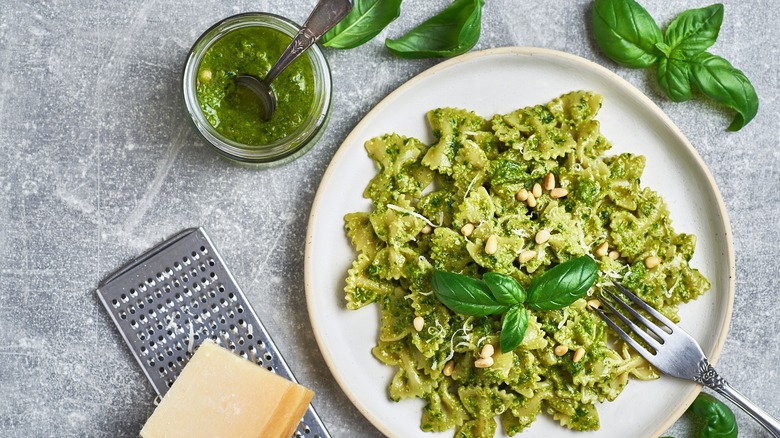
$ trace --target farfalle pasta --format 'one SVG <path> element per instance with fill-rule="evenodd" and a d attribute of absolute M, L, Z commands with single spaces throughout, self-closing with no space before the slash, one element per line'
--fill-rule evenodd
<path fill-rule="evenodd" d="M 373 353 L 378 360 L 397 369 L 388 389 L 391 400 L 425 399 L 420 425 L 423 431 L 455 430 L 457 437 L 494 437 L 499 419 L 510 436 L 522 431 L 543 411 L 567 428 L 584 431 L 599 429 L 598 403 L 616 399 L 631 376 L 645 380 L 659 377 L 646 361 L 614 336 L 588 306 L 588 296 L 616 279 L 676 322 L 678 305 L 695 298 L 710 288 L 707 279 L 689 265 L 695 246 L 695 236 L 675 233 L 666 206 L 658 194 L 640 184 L 645 157 L 628 154 L 605 156 L 611 145 L 601 134 L 596 116 L 602 102 L 599 95 L 579 90 L 539 105 L 486 119 L 465 109 L 441 108 L 428 112 L 428 120 L 436 142 L 432 145 L 395 133 L 371 139 L 364 146 L 379 170 L 363 192 L 373 203 L 372 211 L 346 214 L 344 228 L 358 254 L 347 275 L 345 293 L 347 309 L 355 310 L 373 303 L 381 310 L 380 332 Z M 490 367 L 474 366 L 486 344 L 498 346 L 502 316 L 471 317 L 450 311 L 433 295 L 431 283 L 433 268 L 478 277 L 489 271 L 513 276 L 523 287 L 551 267 L 582 255 L 591 255 L 597 262 L 600 275 L 586 297 L 560 310 L 529 311 L 528 329 L 521 345 L 505 354 L 495 347 Z M 494 239 L 497 245 L 486 252 L 487 240 Z"/>

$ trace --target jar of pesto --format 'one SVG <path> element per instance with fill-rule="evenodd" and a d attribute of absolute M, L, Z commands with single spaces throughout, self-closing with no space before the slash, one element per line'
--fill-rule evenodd
<path fill-rule="evenodd" d="M 226 18 L 209 28 L 195 43 L 190 51 L 183 71 L 183 94 L 188 115 L 198 132 L 209 146 L 224 157 L 242 163 L 265 167 L 287 163 L 301 156 L 313 146 L 322 134 L 327 123 L 331 104 L 331 75 L 326 59 L 318 46 L 314 45 L 277 77 L 271 84 L 278 101 L 275 113 L 269 122 L 262 119 L 259 99 L 248 89 L 236 83 L 236 75 L 248 74 L 263 78 L 299 30 L 299 26 L 286 18 L 266 13 L 245 13 Z"/>

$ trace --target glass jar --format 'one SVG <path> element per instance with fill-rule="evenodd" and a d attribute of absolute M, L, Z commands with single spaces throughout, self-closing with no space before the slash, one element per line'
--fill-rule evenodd
<path fill-rule="evenodd" d="M 201 106 L 198 98 L 199 68 L 208 50 L 218 41 L 236 31 L 250 27 L 268 28 L 283 33 L 292 39 L 300 29 L 298 25 L 283 17 L 266 13 L 245 13 L 229 17 L 215 24 L 200 36 L 191 49 L 186 61 L 183 74 L 183 97 L 189 117 L 199 134 L 212 149 L 222 156 L 234 161 L 259 167 L 271 167 L 287 163 L 306 153 L 317 141 L 323 133 L 329 118 L 332 91 L 330 70 L 326 59 L 318 46 L 314 45 L 304 52 L 296 62 L 306 61 L 311 65 L 313 76 L 313 98 L 308 113 L 294 130 L 282 138 L 262 144 L 245 144 L 232 139 L 221 133 L 210 123 Z M 272 65 L 277 59 L 269 60 Z"/>

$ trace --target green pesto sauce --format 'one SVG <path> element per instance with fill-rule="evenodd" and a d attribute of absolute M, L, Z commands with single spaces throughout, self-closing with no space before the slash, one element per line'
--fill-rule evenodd
<path fill-rule="evenodd" d="M 296 130 L 310 114 L 314 98 L 314 74 L 312 65 L 306 56 L 302 56 L 285 69 L 271 84 L 278 101 L 274 115 L 270 121 L 262 121 L 260 100 L 248 89 L 235 83 L 234 77 L 241 74 L 248 74 L 263 78 L 291 41 L 290 37 L 277 30 L 258 26 L 239 28 L 222 37 L 206 51 L 198 69 L 197 94 L 199 104 L 207 120 L 219 133 L 232 140 L 249 145 L 264 145 L 282 139 Z"/>

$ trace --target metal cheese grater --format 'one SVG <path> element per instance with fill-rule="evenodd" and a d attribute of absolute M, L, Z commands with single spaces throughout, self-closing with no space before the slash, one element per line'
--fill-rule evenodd
<path fill-rule="evenodd" d="M 296 383 L 295 378 L 202 227 L 181 232 L 149 250 L 101 282 L 96 292 L 149 380 L 160 397 L 164 396 L 196 349 L 206 339 L 211 339 L 235 353 L 264 367 Z M 329 438 L 330 436 L 313 407 L 310 405 L 293 437 Z"/>

